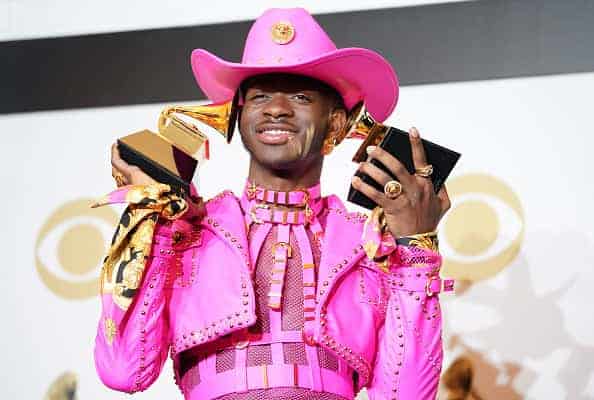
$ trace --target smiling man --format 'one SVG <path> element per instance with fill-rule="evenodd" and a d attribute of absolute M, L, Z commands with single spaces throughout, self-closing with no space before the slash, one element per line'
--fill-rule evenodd
<path fill-rule="evenodd" d="M 286 74 L 267 74 L 256 76 L 246 80 L 242 86 L 244 102 L 239 119 L 240 130 L 243 143 L 251 156 L 249 178 L 251 182 L 266 182 L 273 185 L 271 189 L 287 191 L 314 186 L 319 183 L 323 160 L 323 144 L 325 139 L 335 137 L 341 133 L 346 121 L 346 111 L 339 93 L 320 81 L 303 76 Z"/>
<path fill-rule="evenodd" d="M 397 76 L 384 58 L 368 49 L 337 49 L 315 20 L 303 9 L 272 9 L 256 20 L 247 38 L 242 63 L 229 63 L 201 49 L 193 51 L 192 64 L 198 83 L 209 98 L 216 102 L 229 100 L 240 90 L 239 131 L 251 160 L 245 190 L 240 198 L 226 191 L 204 204 L 177 197 L 167 186 L 156 183 L 136 167 L 126 164 L 113 148 L 112 165 L 122 187 L 110 198 L 130 203 L 115 237 L 102 274 L 102 313 L 96 338 L 95 359 L 98 373 L 107 386 L 132 393 L 147 388 L 157 379 L 169 351 L 173 360 L 176 380 L 186 399 L 351 399 L 365 386 L 371 399 L 435 399 L 442 361 L 441 322 L 438 294 L 445 286 L 439 275 L 440 259 L 433 231 L 450 204 L 445 190 L 434 195 L 418 131 L 409 131 L 417 173 L 412 175 L 395 158 L 379 148 L 368 148 L 369 160 L 359 167 L 384 187 L 383 193 L 355 178 L 351 184 L 382 206 L 385 224 L 348 212 L 336 196 L 321 197 L 320 180 L 324 157 L 340 142 L 347 118 L 347 111 L 362 99 L 376 119 L 383 121 L 395 108 L 398 92 Z M 398 181 L 369 162 L 372 157 L 380 161 L 397 177 Z"/>

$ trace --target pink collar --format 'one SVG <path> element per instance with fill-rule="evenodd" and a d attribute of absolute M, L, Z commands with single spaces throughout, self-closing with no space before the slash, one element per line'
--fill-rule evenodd
<path fill-rule="evenodd" d="M 323 203 L 321 196 L 320 183 L 314 186 L 309 188 L 292 191 L 276 191 L 264 188 L 248 181 L 241 200 L 241 204 L 246 216 L 246 223 L 249 225 L 253 223 L 259 224 L 264 223 L 300 225 L 308 225 L 312 223 L 317 224 L 316 216 L 322 211 Z M 275 206 L 295 206 L 294 209 L 279 207 Z"/>
<path fill-rule="evenodd" d="M 321 195 L 321 186 L 319 183 L 316 185 L 306 189 L 300 189 L 293 191 L 275 191 L 258 186 L 254 183 L 247 181 L 243 196 L 250 200 L 256 200 L 260 202 L 269 203 L 273 205 L 286 205 L 305 206 L 311 202 L 320 199 Z"/>

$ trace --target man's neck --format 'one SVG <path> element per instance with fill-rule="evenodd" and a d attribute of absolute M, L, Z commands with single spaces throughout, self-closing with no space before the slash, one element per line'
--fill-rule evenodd
<path fill-rule="evenodd" d="M 283 171 L 266 168 L 251 160 L 249 174 L 249 181 L 267 189 L 278 191 L 291 191 L 311 187 L 319 183 L 321 174 L 322 164 L 321 162 L 317 165 L 312 166 L 303 171 Z"/>

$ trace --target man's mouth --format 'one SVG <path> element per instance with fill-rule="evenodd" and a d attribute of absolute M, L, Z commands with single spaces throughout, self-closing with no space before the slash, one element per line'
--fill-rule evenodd
<path fill-rule="evenodd" d="M 296 135 L 297 131 L 289 127 L 267 126 L 263 126 L 256 130 L 257 137 L 260 142 L 267 144 L 272 144 L 276 145 L 281 144 L 285 144 L 291 138 Z"/>

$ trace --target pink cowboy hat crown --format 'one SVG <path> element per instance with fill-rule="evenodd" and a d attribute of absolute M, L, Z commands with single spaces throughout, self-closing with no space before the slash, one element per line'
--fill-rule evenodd
<path fill-rule="evenodd" d="M 219 102 L 231 100 L 242 81 L 252 76 L 270 73 L 288 73 L 308 76 L 324 82 L 334 88 L 341 94 L 347 108 L 351 108 L 362 100 L 373 117 L 381 122 L 389 116 L 396 106 L 399 90 L 397 75 L 391 65 L 379 53 L 363 48 L 344 48 L 338 49 L 326 33 L 306 10 L 299 8 L 290 9 L 269 9 L 254 22 L 247 37 L 241 63 L 228 62 L 203 49 L 195 49 L 191 55 L 192 70 L 199 86 L 208 98 L 214 102 Z"/>

